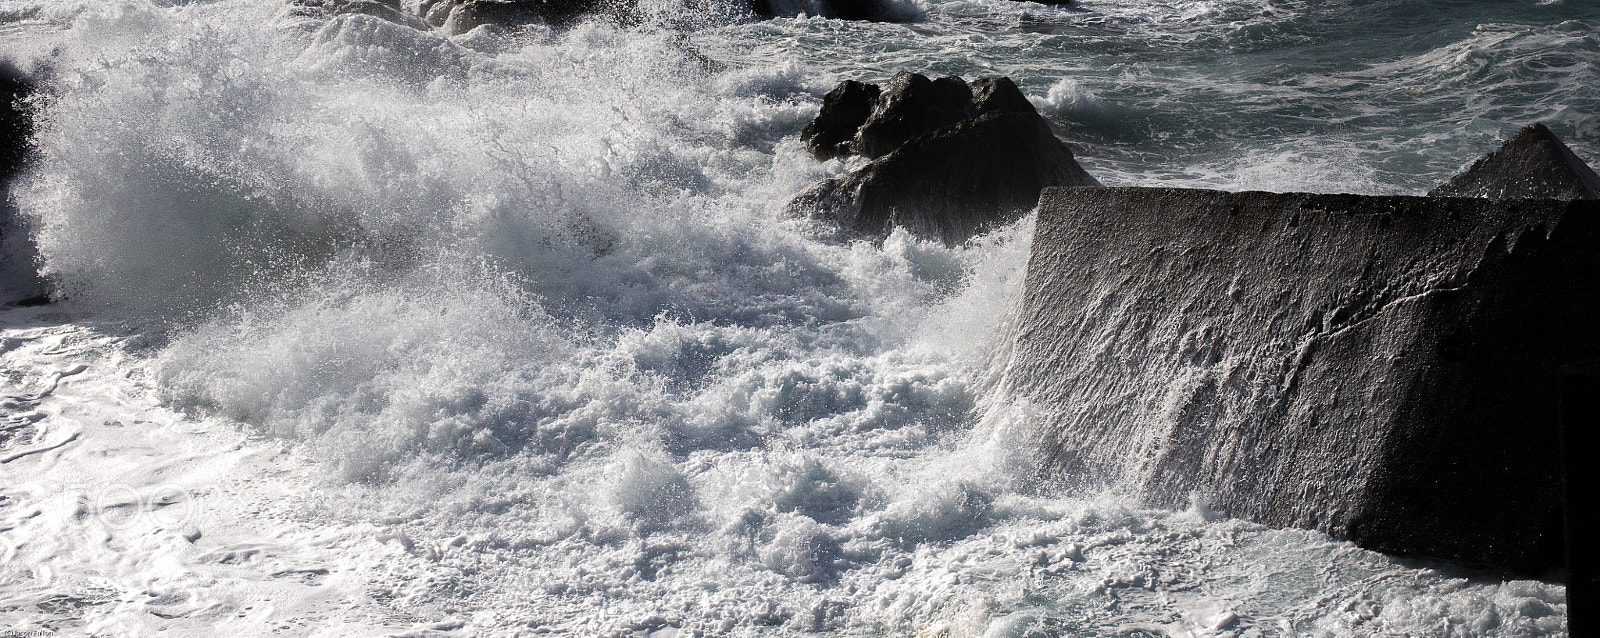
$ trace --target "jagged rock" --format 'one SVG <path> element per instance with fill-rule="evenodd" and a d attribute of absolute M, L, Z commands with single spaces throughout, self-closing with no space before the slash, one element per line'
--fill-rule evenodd
<path fill-rule="evenodd" d="M 373 16 L 387 21 L 423 30 L 427 26 L 418 18 L 407 13 L 401 5 L 400 0 L 289 0 L 283 15 L 289 18 L 294 18 L 324 20 L 335 16 L 352 14 Z"/>
<path fill-rule="evenodd" d="M 802 131 L 802 140 L 817 159 L 826 160 L 851 153 L 850 147 L 857 131 L 872 113 L 874 101 L 879 97 L 879 86 L 846 79 L 826 95 L 819 115 Z"/>
<path fill-rule="evenodd" d="M 978 115 L 994 112 L 1010 112 L 1037 115 L 1037 110 L 1015 84 L 1008 77 L 983 77 L 971 83 L 971 89 L 974 112 Z"/>
<path fill-rule="evenodd" d="M 1155 506 L 1184 507 L 1193 498 L 1228 515 L 1272 525 L 1317 529 L 1375 550 L 1547 577 L 1562 564 L 1562 486 L 1559 427 L 1563 365 L 1600 356 L 1600 285 L 1600 202 L 1217 192 L 1181 188 L 1048 189 L 1041 197 L 1014 357 L 1005 374 L 1011 395 L 1035 407 L 1041 475 L 1065 486 L 1126 491 Z M 1588 437 L 1577 458 L 1594 459 L 1593 437 Z"/>
<path fill-rule="evenodd" d="M 882 157 L 893 151 L 912 138 L 971 118 L 974 114 L 971 89 L 961 78 L 950 76 L 931 81 L 921 74 L 901 72 L 891 79 L 874 102 L 872 111 L 856 132 L 852 145 L 855 151 L 870 158 Z"/>
<path fill-rule="evenodd" d="M 802 139 L 819 160 L 856 152 L 876 159 L 852 175 L 827 180 L 799 195 L 788 204 L 789 213 L 835 222 L 845 237 L 886 235 L 895 226 L 954 246 L 993 226 L 1012 221 L 1033 207 L 1042 188 L 1056 186 L 1100 186 L 1076 162 L 1069 148 L 1061 142 L 1013 82 L 1006 78 L 981 78 L 970 86 L 958 76 L 931 80 L 919 74 L 900 72 L 881 91 L 874 85 L 845 81 L 827 95 L 818 118 L 805 128 Z"/>
<path fill-rule="evenodd" d="M 1047 123 L 1035 114 L 996 112 L 913 138 L 899 148 L 850 175 L 825 181 L 796 197 L 789 205 L 790 212 L 836 222 L 846 236 L 882 236 L 898 225 L 919 236 L 957 245 L 989 227 L 1015 220 L 1035 206 L 1040 190 L 1045 187 L 1098 185 L 1075 161 L 1069 148 L 1053 135 Z"/>
<path fill-rule="evenodd" d="M 1536 198 L 1573 199 L 1600 199 L 1600 177 L 1541 123 L 1521 129 L 1497 151 L 1478 160 L 1468 169 L 1429 193 L 1432 197 L 1480 197 L 1494 199 Z"/>

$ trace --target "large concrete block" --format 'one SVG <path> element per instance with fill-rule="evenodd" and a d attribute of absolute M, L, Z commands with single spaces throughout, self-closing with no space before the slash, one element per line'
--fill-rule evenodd
<path fill-rule="evenodd" d="M 1133 188 L 1048 189 L 1042 197 L 1026 285 L 1025 314 L 1008 378 L 1013 392 L 1040 407 L 1041 475 L 1082 490 L 1120 489 L 1153 505 L 1182 506 L 1193 496 L 1230 515 L 1273 525 L 1318 529 L 1380 551 L 1547 576 L 1562 565 L 1559 383 L 1563 363 L 1600 356 L 1600 203 L 1590 201 L 1454 199 Z"/>

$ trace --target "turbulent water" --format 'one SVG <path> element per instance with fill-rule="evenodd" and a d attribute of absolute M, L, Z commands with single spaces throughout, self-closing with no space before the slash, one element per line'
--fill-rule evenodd
<path fill-rule="evenodd" d="M 1565 588 L 1383 557 L 1308 531 L 1266 529 L 1206 510 L 1158 511 L 1037 482 L 1027 447 L 1030 408 L 998 395 L 1032 229 L 1028 219 L 954 249 L 897 233 L 881 243 L 831 244 L 827 230 L 781 213 L 792 194 L 860 163 L 815 162 L 797 137 L 840 79 L 884 80 L 897 71 L 1014 78 L 1103 184 L 1405 194 L 1425 192 L 1526 124 L 1541 120 L 1591 163 L 1600 160 L 1600 6 L 1588 1 L 1086 0 L 1066 7 L 997 0 L 915 0 L 916 23 L 879 24 L 804 17 L 757 21 L 735 9 L 690 12 L 647 0 L 642 25 L 589 21 L 566 31 L 481 29 L 451 38 L 362 16 L 301 17 L 267 1 L 0 0 L 0 53 L 38 75 L 36 159 L 11 192 L 61 304 L 0 312 L 0 629 L 103 635 L 736 635 L 955 636 L 1564 635 Z"/>

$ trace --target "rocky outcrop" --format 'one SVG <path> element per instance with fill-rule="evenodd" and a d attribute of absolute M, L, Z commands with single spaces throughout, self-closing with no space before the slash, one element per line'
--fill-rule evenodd
<path fill-rule="evenodd" d="M 970 119 L 974 114 L 972 91 L 960 77 L 949 76 L 933 80 L 919 74 L 901 72 L 892 78 L 874 102 L 872 111 L 854 134 L 853 150 L 867 157 L 877 158 L 888 154 L 915 137 Z"/>
<path fill-rule="evenodd" d="M 1497 151 L 1480 159 L 1464 172 L 1429 193 L 1432 197 L 1477 197 L 1495 199 L 1537 198 L 1572 199 L 1600 199 L 1600 178 L 1559 139 L 1541 123 L 1521 129 Z"/>
<path fill-rule="evenodd" d="M 1093 185 L 1093 181 L 1075 162 L 1070 150 L 1058 140 L 1040 117 L 1014 113 L 992 113 L 912 139 L 893 152 L 846 177 L 829 180 L 801 194 L 790 205 L 790 210 L 837 223 L 850 236 L 882 236 L 899 226 L 917 236 L 956 245 L 996 225 L 1013 221 L 1034 207 L 1040 191 L 1045 187 Z"/>
<path fill-rule="evenodd" d="M 1043 187 L 1099 185 L 1077 164 L 1071 152 L 1008 78 L 983 78 L 971 85 L 954 76 L 932 80 L 918 74 L 900 73 L 884 88 L 846 81 L 829 93 L 819 116 L 804 131 L 802 138 L 819 160 L 856 152 L 877 159 L 851 175 L 825 181 L 797 196 L 788 206 L 790 213 L 836 223 L 845 237 L 881 236 L 900 226 L 917 235 L 955 245 L 995 225 L 1013 221 L 1033 207 Z"/>
<path fill-rule="evenodd" d="M 1007 112 L 1027 114 L 1036 114 L 1037 110 L 1015 84 L 1008 77 L 985 77 L 977 80 L 971 84 L 970 89 L 974 113 L 980 115 L 995 112 Z"/>
<path fill-rule="evenodd" d="M 45 285 L 36 272 L 37 253 L 25 226 L 18 217 L 10 192 L 11 183 L 25 167 L 31 154 L 30 139 L 33 133 L 32 113 L 25 101 L 35 90 L 34 80 L 11 63 L 0 59 L 0 306 L 22 302 L 33 305 L 47 300 Z"/>
<path fill-rule="evenodd" d="M 1046 190 L 1041 202 L 1025 287 L 1025 309 L 1008 377 L 1012 393 L 1040 410 L 1037 442 L 1045 477 L 1084 489 L 1121 489 L 1157 506 L 1184 506 L 1194 497 L 1229 515 L 1273 525 L 1317 529 L 1380 551 L 1542 576 L 1561 566 L 1560 386 L 1563 364 L 1599 356 L 1600 202 L 1290 194 L 1142 188 Z M 1594 458 L 1592 441 L 1577 458 Z"/>
<path fill-rule="evenodd" d="M 826 160 L 855 153 L 853 143 L 856 133 L 873 112 L 873 105 L 881 93 L 878 86 L 846 79 L 825 96 L 819 115 L 802 131 L 802 141 L 817 159 Z"/>

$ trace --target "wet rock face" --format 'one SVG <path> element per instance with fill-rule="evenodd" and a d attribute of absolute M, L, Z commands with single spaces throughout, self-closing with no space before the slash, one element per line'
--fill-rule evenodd
<path fill-rule="evenodd" d="M 1482 158 L 1465 171 L 1429 193 L 1432 197 L 1475 197 L 1495 199 L 1538 198 L 1569 199 L 1600 199 L 1600 178 L 1560 140 L 1541 123 L 1521 129 L 1497 151 Z"/>
<path fill-rule="evenodd" d="M 790 209 L 837 223 L 848 235 L 882 236 L 899 226 L 918 236 L 955 245 L 997 225 L 1013 221 L 1034 207 L 1040 191 L 1045 187 L 1094 185 L 1093 181 L 1075 162 L 1070 150 L 1058 140 L 1040 117 L 1013 113 L 992 113 L 912 139 L 892 153 L 843 178 L 828 180 L 795 198 Z"/>
<path fill-rule="evenodd" d="M 878 86 L 846 79 L 826 95 L 819 115 L 802 131 L 802 141 L 816 158 L 823 161 L 853 153 L 852 146 L 856 131 L 864 124 L 873 111 L 873 105 L 880 93 Z"/>
<path fill-rule="evenodd" d="M 1037 110 L 1015 84 L 1008 77 L 984 77 L 973 82 L 970 87 L 973 105 L 973 112 L 978 115 L 994 112 L 1007 112 L 1029 114 L 1037 114 Z"/>
<path fill-rule="evenodd" d="M 917 74 L 900 73 L 884 89 L 847 80 L 829 93 L 819 116 L 801 136 L 816 157 L 826 159 L 856 152 L 876 160 L 849 176 L 828 180 L 797 196 L 788 206 L 792 214 L 822 219 L 838 224 L 844 237 L 884 235 L 900 226 L 919 236 L 955 245 L 997 225 L 1013 221 L 1033 207 L 1043 187 L 1099 185 L 1076 163 L 1072 153 L 1008 78 L 984 78 L 970 85 L 955 76 L 933 80 Z"/>
<path fill-rule="evenodd" d="M 902 72 L 893 77 L 874 102 L 872 111 L 855 133 L 853 145 L 855 151 L 869 158 L 881 157 L 893 151 L 912 138 L 971 118 L 973 114 L 971 90 L 964 81 L 956 77 L 948 77 L 932 80 L 919 74 Z"/>
<path fill-rule="evenodd" d="M 1229 515 L 1277 526 L 1313 528 L 1386 553 L 1430 558 L 1543 577 L 1561 565 L 1562 481 L 1559 457 L 1562 366 L 1600 356 L 1600 286 L 1600 202 L 1217 192 L 1185 188 L 1048 189 L 1042 197 L 1025 287 L 1025 311 L 1008 379 L 1013 393 L 1041 410 L 1037 440 L 1043 476 L 1091 491 L 1114 486 L 1141 495 L 1150 505 L 1183 507 L 1193 495 Z"/>

